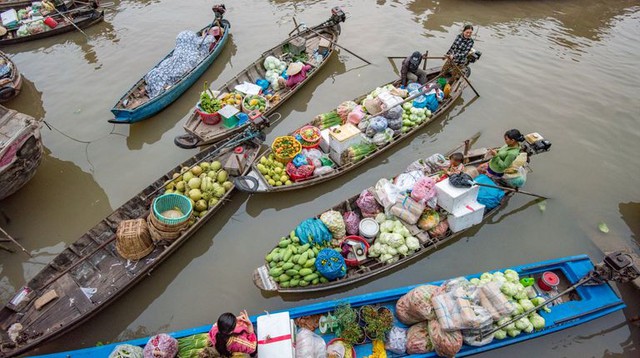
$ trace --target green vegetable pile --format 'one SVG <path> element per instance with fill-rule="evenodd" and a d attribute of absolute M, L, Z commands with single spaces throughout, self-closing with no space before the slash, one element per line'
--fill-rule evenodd
<path fill-rule="evenodd" d="M 222 101 L 214 97 L 210 90 L 208 88 L 207 82 L 205 82 L 203 91 L 201 94 L 200 99 L 199 106 L 201 110 L 207 113 L 214 113 L 218 111 L 222 108 Z"/>
<path fill-rule="evenodd" d="M 342 119 L 335 110 L 327 113 L 321 114 L 314 118 L 314 125 L 321 129 L 325 129 L 333 126 L 342 124 Z"/>
<path fill-rule="evenodd" d="M 295 234 L 293 230 L 288 237 L 282 237 L 278 245 L 265 257 L 266 261 L 270 268 L 269 275 L 278 283 L 281 288 L 298 287 L 303 287 L 315 284 L 328 282 L 329 280 L 316 271 L 315 262 L 318 253 L 321 247 L 317 245 L 313 246 L 309 244 L 301 245 L 300 240 Z"/>
<path fill-rule="evenodd" d="M 201 357 L 201 352 L 212 345 L 211 344 L 207 333 L 203 333 L 201 334 L 197 334 L 178 339 L 178 357 L 183 358 L 197 358 Z"/>

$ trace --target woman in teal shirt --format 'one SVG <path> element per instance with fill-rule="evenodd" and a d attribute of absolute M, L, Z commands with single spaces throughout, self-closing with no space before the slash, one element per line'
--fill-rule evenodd
<path fill-rule="evenodd" d="M 520 144 L 518 143 L 525 140 L 524 136 L 516 129 L 511 129 L 504 133 L 504 139 L 506 144 L 497 150 L 493 149 L 489 152 L 493 156 L 489 162 L 487 170 L 488 173 L 496 177 L 501 177 L 504 175 L 504 171 L 509 168 L 520 152 Z"/>

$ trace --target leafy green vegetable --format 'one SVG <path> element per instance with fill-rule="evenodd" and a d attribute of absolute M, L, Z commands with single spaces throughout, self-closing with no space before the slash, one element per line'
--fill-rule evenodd
<path fill-rule="evenodd" d="M 608 233 L 609 231 L 609 229 L 605 222 L 601 222 L 598 226 L 599 230 L 604 233 Z"/>

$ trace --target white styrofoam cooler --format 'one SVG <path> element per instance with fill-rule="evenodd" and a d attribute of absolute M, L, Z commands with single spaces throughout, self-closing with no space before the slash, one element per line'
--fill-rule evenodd
<path fill-rule="evenodd" d="M 321 137 L 319 146 L 323 152 L 328 153 L 330 152 L 330 138 L 329 134 L 331 130 L 331 129 L 339 127 L 339 125 L 336 125 L 331 127 L 321 130 Z"/>
<path fill-rule="evenodd" d="M 257 326 L 258 356 L 261 358 L 295 358 L 295 333 L 293 329 L 293 322 L 290 318 L 289 312 L 281 312 L 277 313 L 264 315 L 257 317 Z"/>
<path fill-rule="evenodd" d="M 480 223 L 482 222 L 485 206 L 477 202 L 472 202 L 463 206 L 455 211 L 447 217 L 449 226 L 452 232 L 458 232 Z"/>
<path fill-rule="evenodd" d="M 462 207 L 472 202 L 476 202 L 479 189 L 479 186 L 473 186 L 469 188 L 458 188 L 451 185 L 448 178 L 437 183 L 435 187 L 436 189 L 437 201 L 438 205 L 447 211 L 453 213 Z"/>

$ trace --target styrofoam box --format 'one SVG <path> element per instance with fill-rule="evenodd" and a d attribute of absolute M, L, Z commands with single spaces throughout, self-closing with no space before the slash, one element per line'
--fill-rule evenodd
<path fill-rule="evenodd" d="M 322 151 L 326 153 L 329 153 L 330 149 L 330 138 L 329 133 L 331 129 L 339 127 L 339 125 L 337 125 L 321 130 L 321 136 L 320 143 L 319 145 Z"/>
<path fill-rule="evenodd" d="M 288 312 L 277 313 L 264 315 L 257 317 L 257 328 L 258 356 L 261 358 L 295 358 L 295 333 L 292 329 L 293 325 Z"/>
<path fill-rule="evenodd" d="M 451 185 L 448 178 L 436 184 L 437 203 L 441 207 L 452 214 L 460 208 L 469 203 L 476 202 L 479 189 L 478 185 L 470 188 L 458 188 Z"/>
<path fill-rule="evenodd" d="M 482 222 L 485 206 L 477 202 L 473 202 L 467 204 L 455 211 L 450 215 L 447 218 L 449 226 L 452 232 L 458 232 L 480 223 Z"/>

